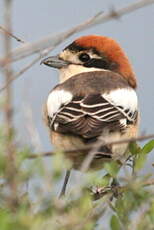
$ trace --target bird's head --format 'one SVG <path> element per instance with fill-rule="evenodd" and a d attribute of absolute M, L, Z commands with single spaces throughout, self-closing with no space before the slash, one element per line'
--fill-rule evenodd
<path fill-rule="evenodd" d="M 41 62 L 51 67 L 58 68 L 60 71 L 60 75 L 61 81 L 63 81 L 74 75 L 85 72 L 96 71 L 112 71 L 118 73 L 126 79 L 130 85 L 134 88 L 136 87 L 136 79 L 130 63 L 127 57 L 122 49 L 118 43 L 114 40 L 108 37 L 94 35 L 84 36 L 77 39 L 63 50 L 59 55 L 51 57 L 46 58 Z"/>

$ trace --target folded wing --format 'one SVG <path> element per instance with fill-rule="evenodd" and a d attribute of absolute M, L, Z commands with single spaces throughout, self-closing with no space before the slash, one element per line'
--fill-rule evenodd
<path fill-rule="evenodd" d="M 65 91 L 61 92 L 57 89 L 51 93 L 48 99 L 47 107 L 48 111 L 48 120 L 50 128 L 58 132 L 77 135 L 87 139 L 99 136 L 104 130 L 111 132 L 119 131 L 124 132 L 129 124 L 136 122 L 137 116 L 137 98 L 136 94 L 134 90 L 130 88 L 126 88 L 124 89 L 117 89 L 107 93 L 97 94 L 92 94 L 81 96 L 72 95 Z M 54 104 L 54 108 L 52 110 L 50 106 Z M 57 98 L 58 102 L 55 102 Z"/>

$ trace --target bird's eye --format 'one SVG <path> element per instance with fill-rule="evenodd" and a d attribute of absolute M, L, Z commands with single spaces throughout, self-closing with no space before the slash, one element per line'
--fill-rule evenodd
<path fill-rule="evenodd" d="M 90 56 L 86 53 L 82 53 L 79 55 L 79 59 L 83 62 L 88 62 L 86 61 L 90 60 Z"/>

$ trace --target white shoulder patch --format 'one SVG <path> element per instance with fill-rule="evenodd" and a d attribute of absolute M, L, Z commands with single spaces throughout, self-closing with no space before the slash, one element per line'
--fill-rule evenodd
<path fill-rule="evenodd" d="M 51 117 L 53 117 L 55 113 L 57 113 L 62 104 L 66 104 L 68 103 L 72 100 L 73 96 L 70 92 L 63 90 L 53 90 L 49 95 L 47 101 L 47 107 L 48 115 Z"/>
<path fill-rule="evenodd" d="M 133 112 L 137 110 L 138 104 L 137 96 L 136 91 L 130 88 L 125 88 L 123 89 L 119 89 L 113 90 L 108 93 L 102 94 L 103 99 L 104 98 L 110 103 L 116 107 L 121 107 L 125 110 L 129 109 L 130 110 Z"/>

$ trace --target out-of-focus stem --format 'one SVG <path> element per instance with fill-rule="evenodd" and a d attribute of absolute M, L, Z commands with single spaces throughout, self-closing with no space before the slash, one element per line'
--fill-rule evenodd
<path fill-rule="evenodd" d="M 12 92 L 12 86 L 8 85 L 5 92 L 5 98 L 4 113 L 5 125 L 6 145 L 6 177 L 9 189 L 8 206 L 9 206 L 11 210 L 15 210 L 15 208 L 17 204 L 17 190 L 16 177 L 15 156 L 15 147 L 13 139 L 13 113 Z M 9 36 L 5 33 L 4 36 L 4 51 L 5 55 L 7 58 L 7 64 L 5 68 L 4 69 L 4 76 L 5 82 L 8 82 L 11 77 L 12 77 L 11 58 L 10 52 L 11 48 L 11 40 Z M 5 0 L 4 3 L 4 19 L 5 27 L 8 31 L 12 31 L 11 21 L 12 1 L 13 0 Z"/>

